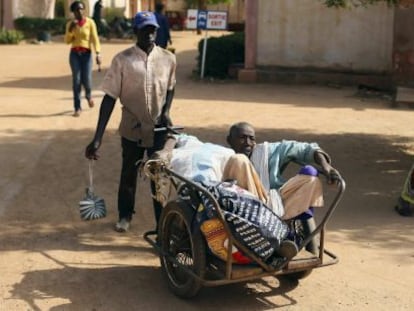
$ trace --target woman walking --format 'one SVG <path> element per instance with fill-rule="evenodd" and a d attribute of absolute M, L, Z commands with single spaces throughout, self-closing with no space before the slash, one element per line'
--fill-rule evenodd
<path fill-rule="evenodd" d="M 100 43 L 95 22 L 90 18 L 84 16 L 85 4 L 80 1 L 76 1 L 71 4 L 70 9 L 76 19 L 68 22 L 66 26 L 65 38 L 64 39 L 66 43 L 71 45 L 69 60 L 72 73 L 72 84 L 74 103 L 74 117 L 80 116 L 81 110 L 81 87 L 84 87 L 86 99 L 90 108 L 94 107 L 94 103 L 91 97 L 92 77 L 92 53 L 91 49 L 93 44 L 96 55 L 96 62 L 99 66 L 101 63 L 100 50 Z"/>

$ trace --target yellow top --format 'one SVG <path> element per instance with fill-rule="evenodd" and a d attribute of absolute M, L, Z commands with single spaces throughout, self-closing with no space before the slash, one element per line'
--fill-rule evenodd
<path fill-rule="evenodd" d="M 81 47 L 91 49 L 92 44 L 96 53 L 99 54 L 100 52 L 100 42 L 99 37 L 97 32 L 97 28 L 95 22 L 90 18 L 86 17 L 86 22 L 81 27 L 77 24 L 74 30 L 70 32 L 69 28 L 72 21 L 69 21 L 66 25 L 66 30 L 64 39 L 65 43 L 70 44 L 74 47 Z"/>

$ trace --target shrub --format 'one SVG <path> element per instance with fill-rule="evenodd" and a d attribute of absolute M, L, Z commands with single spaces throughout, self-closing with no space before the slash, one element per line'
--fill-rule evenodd
<path fill-rule="evenodd" d="M 55 9 L 55 17 L 65 17 L 65 0 L 56 0 Z"/>
<path fill-rule="evenodd" d="M 9 30 L 4 29 L 0 30 L 0 44 L 18 44 L 24 37 L 22 32 L 15 30 Z"/>
<path fill-rule="evenodd" d="M 213 37 L 208 39 L 205 63 L 204 72 L 204 76 L 219 78 L 228 78 L 228 71 L 231 64 L 240 63 L 244 63 L 244 51 L 245 47 L 244 40 L 244 32 L 238 32 L 230 35 L 224 35 L 220 37 Z M 198 62 L 198 67 L 200 73 L 201 71 L 201 64 L 204 39 L 199 41 L 198 48 L 199 53 Z"/>
<path fill-rule="evenodd" d="M 124 9 L 122 8 L 113 8 L 107 7 L 109 8 L 104 8 L 104 19 L 110 24 L 113 22 L 116 17 L 121 18 L 125 17 L 124 16 Z"/>
<path fill-rule="evenodd" d="M 64 18 L 47 19 L 43 18 L 25 17 L 21 17 L 14 20 L 14 24 L 16 29 L 24 33 L 24 37 L 31 38 L 35 37 L 41 32 L 48 32 L 53 35 L 59 34 L 63 34 L 65 31 L 66 19 Z"/>

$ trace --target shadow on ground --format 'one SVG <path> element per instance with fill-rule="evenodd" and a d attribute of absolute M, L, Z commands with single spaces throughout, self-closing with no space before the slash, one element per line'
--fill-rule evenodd
<path fill-rule="evenodd" d="M 85 268 L 80 268 L 63 265 L 58 269 L 44 270 L 27 272 L 20 283 L 14 285 L 9 299 L 22 299 L 29 305 L 32 310 L 39 311 L 43 309 L 39 307 L 43 299 L 57 298 L 69 301 L 47 310 L 85 310 L 86 305 L 88 310 L 139 310 L 169 310 L 154 292 L 164 292 L 168 295 L 168 289 L 158 267 L 132 266 L 106 267 L 97 269 Z M 249 282 L 223 286 L 219 290 L 212 288 L 204 288 L 195 299 L 187 300 L 176 299 L 175 304 L 181 310 L 193 310 L 197 309 L 208 310 L 267 310 L 284 306 L 293 305 L 297 303 L 286 294 L 297 286 L 297 282 L 293 282 L 281 277 L 280 279 L 272 278 L 268 281 L 260 280 L 255 284 L 261 291 L 249 289 Z M 266 298 L 271 295 L 280 295 L 281 304 L 276 304 Z M 109 295 L 103 296 L 99 294 L 107 287 L 112 288 Z M 123 297 L 122 301 L 123 305 L 119 305 L 119 297 Z M 89 291 L 88 295 L 81 294 Z M 91 305 L 91 300 L 96 303 Z"/>

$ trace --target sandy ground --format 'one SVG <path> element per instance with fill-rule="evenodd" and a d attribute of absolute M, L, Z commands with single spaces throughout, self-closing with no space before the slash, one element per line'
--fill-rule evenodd
<path fill-rule="evenodd" d="M 95 192 L 106 199 L 108 217 L 92 222 L 84 222 L 79 218 L 78 204 L 88 183 L 88 162 L 83 156 L 84 148 L 93 135 L 99 108 L 89 109 L 84 101 L 84 112 L 80 118 L 72 118 L 72 98 L 67 46 L 59 42 L 37 45 L 0 46 L 0 92 L 2 101 L 0 105 L 0 199 L 0 310 L 224 310 L 414 310 L 414 219 L 399 217 L 392 209 L 413 159 L 414 149 L 413 110 L 409 107 L 392 107 L 385 99 L 356 96 L 356 88 L 259 84 L 240 84 L 236 82 L 196 81 L 190 77 L 196 61 L 196 45 L 200 37 L 190 32 L 174 32 L 173 37 L 179 63 L 177 91 L 172 114 L 176 124 L 184 125 L 187 132 L 206 140 L 224 144 L 227 127 L 235 121 L 246 120 L 256 126 L 259 140 L 297 139 L 317 142 L 332 155 L 334 165 L 342 172 L 349 188 L 327 228 L 326 247 L 340 257 L 339 264 L 319 269 L 300 282 L 271 277 L 251 282 L 203 289 L 195 299 L 188 301 L 180 300 L 170 293 L 161 275 L 157 256 L 143 239 L 141 234 L 154 227 L 147 179 L 140 182 L 136 214 L 131 232 L 121 235 L 112 230 L 117 217 L 116 196 L 120 166 L 120 141 L 116 129 L 121 115 L 118 104 L 109 125 L 101 151 L 101 158 L 95 165 Z M 103 42 L 104 71 L 100 73 L 94 70 L 94 83 L 98 86 L 113 55 L 131 43 Z M 98 104 L 103 94 L 95 88 L 94 97 Z"/>

